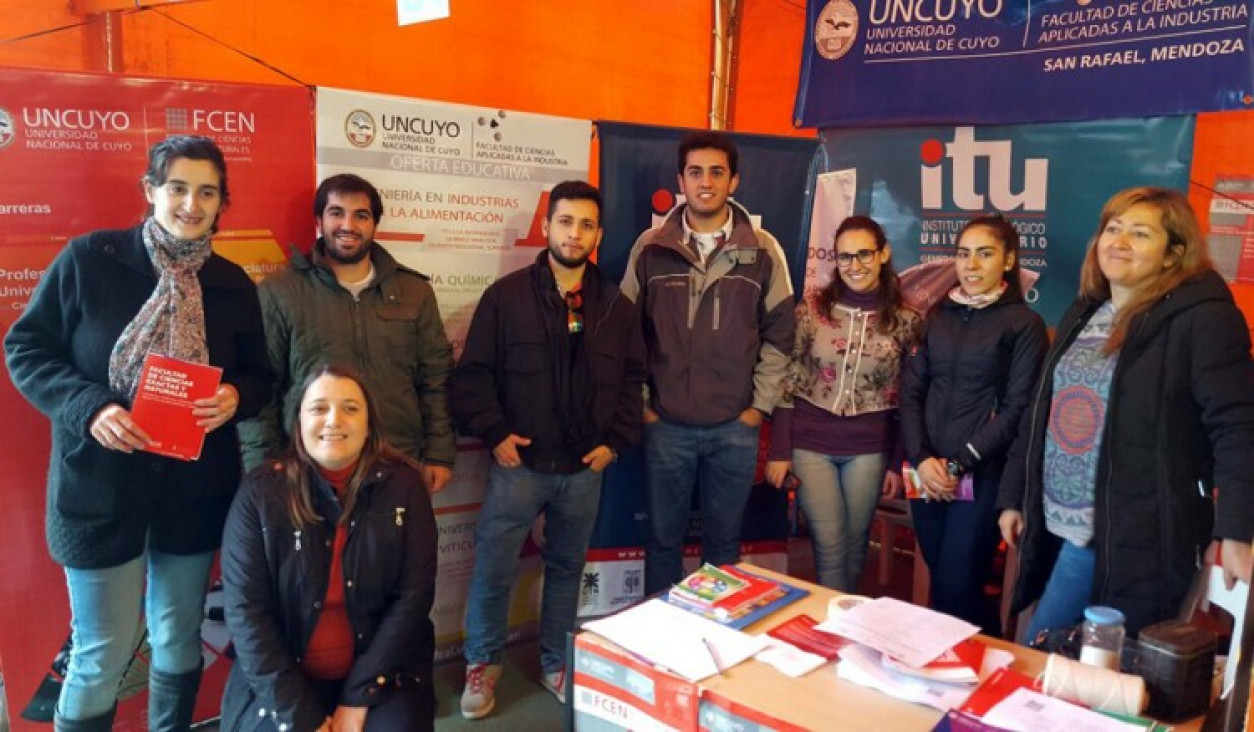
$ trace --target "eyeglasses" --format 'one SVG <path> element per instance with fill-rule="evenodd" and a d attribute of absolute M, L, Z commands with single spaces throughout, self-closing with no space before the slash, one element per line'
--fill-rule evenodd
<path fill-rule="evenodd" d="M 836 260 L 838 267 L 843 268 L 847 268 L 852 265 L 855 258 L 862 266 L 870 266 L 880 250 L 864 249 L 853 253 L 837 253 Z"/>

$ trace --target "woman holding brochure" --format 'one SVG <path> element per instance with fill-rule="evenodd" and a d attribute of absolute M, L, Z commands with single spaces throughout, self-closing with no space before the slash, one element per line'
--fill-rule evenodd
<path fill-rule="evenodd" d="M 818 583 L 846 593 L 856 592 L 866 555 L 869 527 L 881 494 L 899 494 L 901 485 L 897 413 L 900 362 L 913 345 L 920 316 L 905 306 L 898 277 L 892 266 L 891 248 L 880 225 L 867 216 L 845 218 L 835 233 L 834 256 L 837 266 L 831 282 L 820 291 L 807 295 L 796 309 L 796 341 L 782 402 L 775 412 L 766 476 L 769 483 L 781 488 L 790 467 L 800 480 L 797 496 L 811 529 Z"/>
<path fill-rule="evenodd" d="M 1184 194 L 1161 188 L 1132 188 L 1117 193 L 1106 203 L 1082 267 L 1079 297 L 1063 317 L 1002 481 L 1000 526 L 1006 542 L 1019 545 L 1020 573 L 1013 606 L 1016 612 L 1039 598 L 1026 638 L 1034 639 L 1040 630 L 1073 627 L 1089 604 L 1111 605 L 1124 613 L 1130 635 L 1149 624 L 1176 617 L 1210 542 L 1222 542 L 1220 563 L 1228 576 L 1249 582 L 1254 516 L 1254 373 L 1247 326 L 1222 278 L 1214 270 L 1197 220 Z"/>
<path fill-rule="evenodd" d="M 421 474 L 410 461 L 383 444 L 374 402 L 358 377 L 333 365 L 313 372 L 303 385 L 290 453 L 282 460 L 257 468 L 244 480 L 227 521 L 222 557 L 227 623 L 237 654 L 223 699 L 223 729 L 244 731 L 305 730 L 324 732 L 431 731 L 434 721 L 432 670 L 435 637 L 429 615 L 433 603 L 437 566 L 437 536 L 433 511 Z"/>
<path fill-rule="evenodd" d="M 201 622 L 211 563 L 241 470 L 235 420 L 256 414 L 269 398 L 271 381 L 256 290 L 244 270 L 212 253 L 211 237 L 230 197 L 223 153 L 206 137 L 174 136 L 153 145 L 141 186 L 150 208 L 142 223 L 127 230 L 101 230 L 73 239 L 53 262 L 5 339 L 8 370 L 17 389 L 53 423 L 46 522 L 49 551 L 67 574 L 74 643 L 55 713 L 55 730 L 84 732 L 111 729 L 119 683 L 137 645 L 140 613 L 146 616 L 151 653 L 149 673 L 149 725 L 152 730 L 186 730 L 190 723 L 201 674 Z M 221 368 L 221 384 L 211 396 L 194 402 L 195 422 L 207 432 L 199 460 L 183 461 L 148 453 L 151 436 L 132 419 L 131 407 L 148 353 Z"/>
<path fill-rule="evenodd" d="M 918 541 L 931 575 L 933 608 L 976 624 L 990 635 L 999 635 L 999 621 L 982 592 L 998 542 L 997 491 L 1006 453 L 1018 431 L 1048 341 L 1044 322 L 1025 304 L 1020 287 L 1019 236 L 1013 225 L 1002 216 L 983 216 L 969 221 L 958 234 L 954 263 L 959 285 L 932 309 L 917 349 L 905 361 L 900 411 L 907 457 L 917 470 L 920 497 L 911 501 L 911 514 Z"/>

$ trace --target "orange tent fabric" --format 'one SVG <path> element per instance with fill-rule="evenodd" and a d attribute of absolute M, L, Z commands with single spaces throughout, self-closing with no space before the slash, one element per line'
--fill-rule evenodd
<path fill-rule="evenodd" d="M 124 65 L 116 71 L 132 75 L 278 84 L 289 83 L 284 77 L 201 34 L 261 59 L 306 84 L 342 88 L 580 118 L 600 118 L 675 126 L 704 127 L 709 117 L 712 3 L 638 0 L 629 3 L 564 0 L 524 3 L 451 0 L 451 18 L 403 27 L 397 27 L 394 0 L 204 0 L 118 13 Z M 79 71 L 103 71 L 97 24 L 0 46 L 0 65 Z M 75 2 L 12 3 L 0 17 L 0 40 L 84 21 L 66 8 Z"/>

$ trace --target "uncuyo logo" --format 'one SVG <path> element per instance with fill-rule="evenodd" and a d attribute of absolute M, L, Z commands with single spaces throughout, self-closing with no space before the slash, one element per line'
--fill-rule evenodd
<path fill-rule="evenodd" d="M 373 116 L 366 110 L 357 109 L 350 112 L 345 119 L 345 135 L 351 145 L 360 148 L 365 148 L 371 145 L 375 137 L 376 131 L 376 125 Z"/>
<path fill-rule="evenodd" d="M 13 142 L 16 136 L 15 124 L 12 117 L 7 109 L 0 107 L 0 149 L 3 149 Z"/>
<path fill-rule="evenodd" d="M 1047 208 L 1048 158 L 1027 158 L 1023 160 L 1023 188 L 1017 192 L 1011 190 L 1015 160 L 1012 142 L 1008 140 L 975 140 L 974 127 L 955 127 L 952 141 L 947 143 L 934 139 L 925 140 L 920 147 L 920 173 L 922 208 L 926 210 L 943 210 L 948 204 L 965 211 L 984 211 L 990 208 L 1004 212 L 1021 211 L 1044 212 Z M 977 167 L 981 159 L 987 159 L 987 191 L 977 190 Z M 944 172 L 947 166 L 950 170 L 950 201 L 946 201 Z"/>
<path fill-rule="evenodd" d="M 813 34 L 816 52 L 823 58 L 832 61 L 838 60 L 848 53 L 856 40 L 859 27 L 859 16 L 856 8 L 850 0 L 830 0 L 822 10 L 817 18 Z"/>

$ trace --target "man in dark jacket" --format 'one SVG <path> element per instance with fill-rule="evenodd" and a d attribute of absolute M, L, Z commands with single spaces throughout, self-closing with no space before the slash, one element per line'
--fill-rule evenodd
<path fill-rule="evenodd" d="M 354 174 L 341 174 L 326 179 L 317 188 L 314 211 L 322 233 L 308 259 L 293 251 L 289 269 L 264 281 L 259 288 L 269 354 L 277 375 L 276 404 L 240 428 L 247 468 L 258 466 L 266 455 L 286 446 L 299 398 L 297 391 L 308 373 L 326 363 L 349 365 L 361 374 L 372 392 L 380 395 L 379 418 L 385 437 L 393 447 L 423 464 L 422 476 L 429 492 L 440 492 L 450 479 L 455 456 L 455 437 L 449 414 L 446 385 L 453 366 L 452 349 L 446 337 L 434 293 L 425 276 L 401 265 L 373 239 L 384 206 L 374 185 Z"/>
<path fill-rule="evenodd" d="M 586 183 L 571 180 L 554 187 L 542 229 L 549 245 L 530 266 L 502 278 L 486 290 L 474 314 L 462 356 L 452 380 L 452 405 L 461 432 L 477 436 L 491 449 L 494 458 L 475 536 L 475 567 L 469 595 L 465 630 L 466 686 L 461 699 L 462 715 L 473 720 L 488 715 L 494 707 L 494 685 L 501 672 L 500 657 L 506 640 L 508 603 L 522 545 L 538 515 L 544 513 L 544 572 L 540 648 L 543 685 L 564 703 L 566 633 L 574 626 L 585 554 L 597 514 L 603 470 L 624 450 L 639 440 L 645 352 L 636 307 L 588 261 L 601 239 L 599 191 Z"/>
<path fill-rule="evenodd" d="M 651 595 L 682 579 L 682 553 L 694 487 L 700 492 L 703 560 L 715 565 L 739 561 L 741 525 L 752 485 L 762 418 L 772 413 L 780 396 L 794 337 L 794 303 L 783 250 L 770 233 L 754 226 L 747 212 L 730 198 L 738 184 L 736 147 L 724 133 L 696 132 L 682 139 L 677 154 L 678 183 L 686 198 L 661 225 L 642 234 L 633 247 L 622 285 L 623 292 L 641 306 L 648 352 L 649 398 L 645 413 L 645 443 L 650 534 L 647 540 L 645 592 Z"/>

